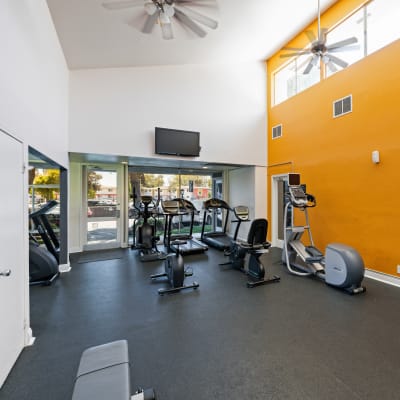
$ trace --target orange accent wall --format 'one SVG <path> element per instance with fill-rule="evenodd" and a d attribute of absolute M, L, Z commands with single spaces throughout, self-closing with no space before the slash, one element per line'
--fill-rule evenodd
<path fill-rule="evenodd" d="M 360 252 L 367 268 L 397 276 L 397 266 L 400 262 L 400 39 L 388 46 L 324 80 L 318 84 L 276 106 L 268 105 L 268 186 L 273 175 L 289 172 L 301 173 L 301 181 L 307 185 L 307 191 L 317 197 L 317 207 L 309 210 L 310 221 L 316 246 L 322 249 L 330 242 L 341 242 L 354 247 Z M 333 101 L 351 94 L 353 98 L 353 112 L 337 118 L 332 117 Z M 353 6 L 366 2 L 345 0 L 337 2 L 328 12 L 337 20 L 341 6 L 343 16 L 350 2 Z M 281 61 L 278 53 L 267 63 L 268 73 L 268 96 L 271 100 L 271 74 Z M 278 124 L 283 124 L 283 136 L 279 139 L 271 140 L 271 128 Z M 381 163 L 372 164 L 371 155 L 373 150 L 379 150 Z M 271 190 L 268 196 L 268 217 L 271 221 Z M 272 165 L 286 162 L 292 163 L 276 167 Z M 293 46 L 300 38 L 296 38 L 288 46 Z"/>

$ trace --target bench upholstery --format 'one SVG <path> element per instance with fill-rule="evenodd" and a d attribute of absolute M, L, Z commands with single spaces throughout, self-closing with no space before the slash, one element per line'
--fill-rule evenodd
<path fill-rule="evenodd" d="M 86 349 L 82 355 L 75 383 L 72 400 L 86 400 L 90 399 L 97 400 L 130 400 L 131 396 L 128 348 L 127 340 L 120 340 Z"/>

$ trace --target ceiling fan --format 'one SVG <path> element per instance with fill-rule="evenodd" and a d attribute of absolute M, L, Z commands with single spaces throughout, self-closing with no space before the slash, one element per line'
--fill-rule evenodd
<path fill-rule="evenodd" d="M 358 49 L 359 45 L 353 46 L 349 46 L 354 44 L 358 41 L 356 37 L 350 37 L 332 44 L 328 45 L 326 36 L 328 30 L 325 28 L 321 28 L 320 21 L 320 0 L 318 0 L 318 32 L 316 36 L 313 31 L 309 30 L 305 32 L 311 44 L 310 48 L 304 48 L 286 47 L 283 49 L 293 51 L 290 53 L 283 54 L 279 57 L 291 57 L 310 54 L 310 56 L 306 61 L 307 66 L 303 72 L 303 74 L 309 74 L 313 67 L 318 65 L 320 60 L 333 72 L 338 71 L 337 66 L 344 68 L 348 66 L 347 62 L 331 53 L 346 51 L 350 51 Z"/>
<path fill-rule="evenodd" d="M 160 24 L 163 39 L 169 40 L 174 38 L 172 23 L 174 19 L 200 37 L 205 37 L 208 33 L 203 27 L 207 27 L 212 29 L 216 29 L 218 25 L 217 21 L 193 9 L 198 6 L 212 8 L 216 8 L 217 4 L 216 0 L 119 0 L 117 1 L 110 1 L 102 3 L 103 7 L 109 10 L 115 10 L 138 6 L 143 7 L 144 23 L 140 29 L 143 33 L 150 34 L 156 24 Z"/>

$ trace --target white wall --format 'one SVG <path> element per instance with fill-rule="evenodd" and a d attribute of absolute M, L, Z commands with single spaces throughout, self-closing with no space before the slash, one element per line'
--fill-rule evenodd
<path fill-rule="evenodd" d="M 68 82 L 69 74 L 45 0 L 0 0 L 0 25 L 1 29 L 0 42 L 1 55 L 0 70 L 0 128 L 17 138 L 24 144 L 24 157 L 26 163 L 28 146 L 33 147 L 61 165 L 68 166 Z M 30 344 L 32 339 L 30 326 L 28 244 L 28 180 L 27 169 L 22 177 L 25 195 L 21 200 L 26 219 L 19 227 L 14 220 L 12 228 L 18 230 L 25 241 L 24 254 L 24 265 L 17 266 L 25 271 L 24 285 L 25 289 L 25 345 Z M 1 229 L 9 230 L 6 223 Z"/>
<path fill-rule="evenodd" d="M 0 0 L 0 25 L 1 29 L 0 42 L 1 55 L 0 70 L 0 127 L 22 140 L 55 161 L 64 166 L 68 166 L 68 83 L 69 73 L 45 0 Z"/>
<path fill-rule="evenodd" d="M 260 167 L 248 167 L 234 170 L 229 172 L 229 199 L 228 201 L 231 207 L 242 205 L 249 207 L 249 216 L 250 220 L 257 218 L 266 218 L 266 168 Z M 242 223 L 237 237 L 242 240 L 246 240 L 248 232 L 250 227 L 250 223 Z M 232 224 L 230 230 L 230 234 L 233 235 L 237 224 Z"/>
<path fill-rule="evenodd" d="M 69 150 L 73 152 L 108 154 L 147 157 L 154 157 L 154 126 L 200 131 L 202 151 L 198 160 L 202 161 L 259 165 L 266 166 L 266 76 L 264 63 L 260 63 L 217 65 L 192 65 L 71 71 L 70 88 L 70 139 Z"/>

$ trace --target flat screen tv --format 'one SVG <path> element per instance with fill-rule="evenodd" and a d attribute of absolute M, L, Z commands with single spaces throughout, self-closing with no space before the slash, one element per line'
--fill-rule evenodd
<path fill-rule="evenodd" d="M 198 157 L 200 152 L 200 132 L 155 127 L 155 154 L 171 155 L 191 157 Z"/>

